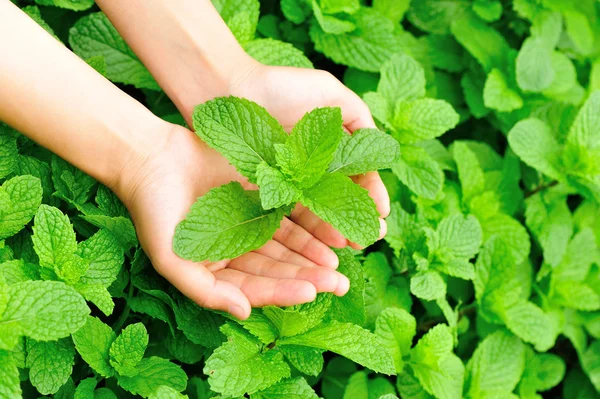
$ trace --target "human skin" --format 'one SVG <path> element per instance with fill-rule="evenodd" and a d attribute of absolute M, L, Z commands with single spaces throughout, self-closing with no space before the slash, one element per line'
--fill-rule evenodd
<path fill-rule="evenodd" d="M 250 186 L 222 156 L 207 146 L 189 130 L 163 121 L 105 79 L 48 34 L 7 0 L 0 3 L 0 54 L 10 54 L 0 65 L 0 119 L 81 169 L 112 189 L 130 210 L 140 242 L 157 270 L 183 293 L 202 306 L 227 311 L 241 319 L 249 317 L 251 306 L 277 305 L 286 306 L 311 301 L 318 292 L 346 293 L 349 287 L 348 279 L 336 271 L 337 259 L 328 246 L 343 247 L 348 243 L 337 231 L 299 206 L 263 248 L 229 261 L 196 263 L 180 259 L 171 251 L 174 228 L 185 216 L 193 202 L 213 187 L 236 180 Z M 98 1 L 189 122 L 194 106 L 213 97 L 230 94 L 249 98 L 266 107 L 288 129 L 304 114 L 317 106 L 341 106 L 348 131 L 374 124 L 362 101 L 330 75 L 320 71 L 265 67 L 248 58 L 235 41 L 227 40 L 232 35 L 209 2 L 163 1 L 143 2 Z M 389 213 L 387 194 L 377 174 L 368 174 L 355 179 L 369 189 L 382 215 Z M 206 18 L 204 29 L 223 30 L 223 41 L 218 47 L 208 41 L 197 43 L 196 34 L 206 38 L 206 33 L 192 31 L 196 16 Z M 159 18 L 161 30 L 148 29 L 153 36 L 146 37 L 146 44 L 135 34 L 135 25 L 153 22 L 153 18 Z M 138 14 L 131 28 L 123 27 L 134 8 Z M 232 53 L 221 58 L 227 48 Z"/>

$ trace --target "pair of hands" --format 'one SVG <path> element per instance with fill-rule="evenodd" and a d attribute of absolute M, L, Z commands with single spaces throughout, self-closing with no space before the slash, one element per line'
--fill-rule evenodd
<path fill-rule="evenodd" d="M 252 308 L 268 305 L 287 306 L 312 301 L 318 292 L 330 292 L 342 296 L 349 290 L 349 280 L 336 270 L 338 263 L 336 255 L 329 247 L 341 248 L 351 244 L 341 234 L 302 206 L 297 206 L 290 216 L 284 220 L 272 240 L 259 249 L 233 260 L 197 263 L 183 260 L 172 252 L 173 233 L 177 224 L 183 219 L 196 199 L 214 187 L 237 180 L 247 188 L 253 188 L 225 158 L 202 142 L 194 133 L 182 127 L 165 123 L 162 127 L 164 140 L 156 145 L 156 150 L 133 169 L 119 186 L 119 195 L 130 210 L 141 244 L 159 272 L 185 295 L 204 307 L 226 311 L 241 319 L 248 317 Z M 304 114 L 317 107 L 341 107 L 345 128 L 350 132 L 375 125 L 368 108 L 360 98 L 330 74 L 323 71 L 294 68 L 275 67 L 253 64 L 243 75 L 243 79 L 233 80 L 228 94 L 249 99 L 263 106 L 289 131 Z M 378 174 L 374 172 L 354 177 L 355 182 L 367 189 L 377 205 L 381 218 L 386 217 L 389 212 L 389 199 L 384 185 Z M 386 232 L 385 222 L 381 219 L 381 238 Z"/>

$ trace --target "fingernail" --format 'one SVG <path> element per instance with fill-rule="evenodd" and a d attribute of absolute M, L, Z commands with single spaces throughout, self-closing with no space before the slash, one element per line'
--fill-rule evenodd
<path fill-rule="evenodd" d="M 349 279 L 345 276 L 344 275 L 340 275 L 338 286 L 335 293 L 338 296 L 342 296 L 346 294 L 349 291 L 350 285 Z"/>
<path fill-rule="evenodd" d="M 379 239 L 382 239 L 387 233 L 387 224 L 384 219 L 379 219 L 380 223 L 380 232 Z"/>
<path fill-rule="evenodd" d="M 243 320 L 247 318 L 246 313 L 243 309 L 243 308 L 237 305 L 229 305 L 228 309 L 228 313 L 241 320 Z"/>

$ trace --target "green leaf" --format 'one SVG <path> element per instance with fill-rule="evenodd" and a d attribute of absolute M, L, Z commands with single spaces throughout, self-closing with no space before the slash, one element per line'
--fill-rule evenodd
<path fill-rule="evenodd" d="M 275 145 L 276 160 L 283 173 L 296 182 L 299 188 L 308 188 L 313 186 L 324 174 L 332 160 L 343 134 L 341 108 L 318 108 L 306 114 L 294 127 L 288 139 L 284 145 Z"/>
<path fill-rule="evenodd" d="M 527 360 L 524 373 L 518 389 L 519 393 L 523 397 L 535 396 L 538 391 L 546 391 L 558 385 L 564 378 L 566 370 L 566 366 L 564 360 L 558 356 L 553 354 L 536 354 L 532 351 L 528 351 Z"/>
<path fill-rule="evenodd" d="M 397 373 L 401 373 L 404 367 L 403 357 L 409 355 L 413 339 L 416 334 L 416 319 L 406 311 L 402 309 L 392 308 L 388 308 L 383 311 L 376 320 L 375 334 L 379 335 L 382 339 L 382 343 L 386 346 L 393 357 Z"/>
<path fill-rule="evenodd" d="M 485 242 L 492 236 L 496 236 L 505 242 L 509 247 L 515 263 L 519 264 L 526 260 L 529 254 L 531 246 L 530 239 L 527 230 L 515 219 L 503 214 L 498 214 L 492 218 L 484 221 L 480 221 L 483 231 Z"/>
<path fill-rule="evenodd" d="M 118 381 L 121 387 L 135 395 L 139 395 L 143 397 L 148 397 L 162 386 L 167 386 L 172 388 L 179 392 L 185 390 L 187 383 L 187 375 L 181 368 L 165 359 L 157 357 L 149 357 L 142 360 L 136 368 L 137 374 L 131 377 L 119 376 Z"/>
<path fill-rule="evenodd" d="M 176 227 L 173 249 L 179 256 L 193 261 L 231 259 L 262 246 L 271 238 L 277 229 L 284 214 L 283 209 L 278 209 L 271 212 L 266 211 L 262 208 L 257 192 L 245 191 L 239 183 L 234 182 L 211 190 L 197 201 L 191 208 L 185 220 Z"/>
<path fill-rule="evenodd" d="M 394 361 L 390 354 L 377 336 L 367 330 L 353 324 L 334 321 L 330 321 L 304 333 L 296 336 L 283 338 L 278 341 L 278 345 L 298 345 L 332 351 L 358 363 L 376 372 L 387 374 L 395 374 Z"/>
<path fill-rule="evenodd" d="M 97 385 L 97 380 L 94 378 L 87 378 L 82 380 L 79 384 L 75 390 L 74 395 L 74 399 L 95 399 L 94 391 Z"/>
<path fill-rule="evenodd" d="M 252 182 L 256 182 L 256 170 L 259 164 L 264 161 L 271 166 L 275 166 L 275 145 L 284 143 L 288 137 L 279 123 L 262 107 L 250 101 L 234 97 L 221 97 L 207 102 L 196 107 L 193 114 L 193 125 L 197 135 L 210 146 L 227 158 L 232 165 Z"/>
<path fill-rule="evenodd" d="M 520 50 L 516 60 L 516 76 L 517 82 L 520 88 L 525 91 L 540 92 L 550 87 L 555 77 L 555 72 L 552 63 L 552 48 L 547 45 L 543 38 L 537 37 L 529 37 L 524 42 Z"/>
<path fill-rule="evenodd" d="M 589 346 L 585 352 L 581 357 L 581 362 L 584 370 L 590 379 L 592 383 L 596 389 L 596 391 L 600 391 L 600 340 L 596 340 Z"/>
<path fill-rule="evenodd" d="M 402 20 L 409 7 L 411 3 L 411 0 L 373 0 L 373 8 L 377 10 L 384 15 L 397 24 Z"/>
<path fill-rule="evenodd" d="M 477 219 L 473 215 L 464 216 L 460 214 L 454 214 L 444 218 L 437 226 L 437 237 L 435 249 L 430 247 L 430 250 L 436 250 L 445 257 L 463 258 L 467 260 L 472 259 L 477 254 L 482 243 L 482 232 L 481 227 Z"/>
<path fill-rule="evenodd" d="M 518 122 L 510 131 L 508 135 L 508 140 L 511 147 L 523 162 L 552 178 L 562 180 L 564 176 L 560 163 L 560 158 L 562 150 L 549 126 L 545 123 L 538 119 L 530 118 Z"/>
<path fill-rule="evenodd" d="M 547 351 L 554 345 L 556 337 L 552 320 L 550 316 L 543 312 L 544 311 L 531 302 L 521 302 L 512 306 L 505 310 L 504 320 L 508 329 L 526 342 L 533 344 L 538 351 Z"/>
<path fill-rule="evenodd" d="M 280 349 L 287 361 L 298 370 L 304 374 L 316 377 L 322 370 L 324 364 L 322 352 L 324 351 L 318 349 L 292 345 L 282 346 Z"/>
<path fill-rule="evenodd" d="M 331 301 L 331 305 L 329 312 L 333 319 L 343 322 L 350 322 L 362 326 L 366 323 L 365 300 L 364 301 L 365 288 L 365 280 L 363 270 L 361 264 L 357 261 L 352 252 L 348 249 L 333 249 L 339 260 L 338 272 L 344 274 L 350 280 L 350 289 L 343 297 L 333 296 Z"/>
<path fill-rule="evenodd" d="M 11 129 L 0 123 L 0 179 L 4 179 L 12 173 L 16 169 L 19 155 L 17 144 L 17 137 L 10 133 Z M 6 128 L 7 132 L 4 131 Z"/>
<path fill-rule="evenodd" d="M 321 28 L 326 34 L 340 35 L 348 32 L 352 32 L 356 28 L 355 24 L 350 21 L 344 20 L 331 15 L 326 15 L 324 11 L 321 8 L 317 0 L 312 0 L 312 5 L 315 18 Z"/>
<path fill-rule="evenodd" d="M 488 75 L 485 83 L 483 95 L 485 106 L 492 109 L 502 112 L 511 112 L 519 109 L 523 107 L 523 100 L 520 95 L 509 87 L 505 77 L 499 69 L 492 69 Z"/>
<path fill-rule="evenodd" d="M 447 325 L 438 324 L 427 332 L 419 341 L 416 346 L 412 349 L 410 357 L 412 370 L 424 389 L 437 398 L 445 399 L 449 399 L 462 397 L 462 393 L 464 376 L 464 366 L 460 359 L 452 353 L 453 337 L 450 329 Z"/>
<path fill-rule="evenodd" d="M 392 167 L 394 174 L 411 190 L 419 196 L 429 199 L 435 199 L 442 188 L 444 183 L 444 174 L 438 163 L 422 148 L 414 146 L 403 146 L 401 154 L 397 164 Z"/>
<path fill-rule="evenodd" d="M 251 40 L 243 45 L 245 51 L 253 58 L 263 64 L 271 66 L 284 66 L 314 69 L 312 62 L 304 55 L 304 53 L 289 43 L 269 38 Z"/>
<path fill-rule="evenodd" d="M 343 135 L 342 139 L 327 170 L 332 173 L 337 172 L 348 176 L 352 176 L 366 173 L 370 171 L 391 168 L 398 159 L 400 155 L 400 148 L 396 140 L 387 134 L 376 129 L 359 129 L 351 135 Z"/>
<path fill-rule="evenodd" d="M 564 10 L 563 15 L 566 27 L 566 31 L 569 37 L 573 42 L 579 51 L 585 55 L 591 54 L 594 50 L 595 44 L 595 36 L 593 28 L 590 26 L 590 22 L 587 15 L 574 9 Z"/>
<path fill-rule="evenodd" d="M 126 327 L 110 346 L 109 354 L 111 366 L 116 370 L 119 375 L 130 377 L 137 375 L 138 373 L 137 367 L 141 361 L 148 345 L 149 337 L 145 327 L 142 323 L 135 323 Z"/>
<path fill-rule="evenodd" d="M 485 179 L 484 174 L 476 155 L 465 142 L 455 142 L 452 147 L 453 156 L 456 162 L 463 195 L 463 202 L 484 191 L 485 187 Z"/>
<path fill-rule="evenodd" d="M 326 174 L 313 186 L 305 190 L 301 202 L 323 220 L 331 225 L 349 240 L 363 246 L 368 246 L 377 240 L 379 236 L 379 214 L 373 201 L 366 190 L 355 184 L 347 177 L 336 173 L 334 174 Z"/>
<path fill-rule="evenodd" d="M 88 301 L 93 303 L 102 312 L 107 316 L 111 315 L 114 309 L 114 303 L 110 293 L 107 288 L 99 284 L 83 284 L 79 283 L 74 285 L 74 288 Z"/>
<path fill-rule="evenodd" d="M 73 259 L 73 255 L 77 249 L 77 245 L 75 233 L 68 217 L 57 208 L 45 204 L 40 206 L 36 214 L 34 222 L 32 239 L 35 249 L 40 261 L 40 265 L 49 268 L 60 267 Z"/>
<path fill-rule="evenodd" d="M 286 310 L 273 306 L 267 306 L 263 308 L 263 314 L 276 326 L 279 331 L 279 335 L 284 337 L 296 335 L 307 330 L 308 321 L 305 316 L 297 311 L 291 310 Z"/>
<path fill-rule="evenodd" d="M 39 179 L 32 176 L 19 176 L 6 181 L 0 187 L 0 240 L 14 235 L 20 231 L 33 217 L 38 209 L 42 201 L 42 187 Z"/>
<path fill-rule="evenodd" d="M 401 101 L 397 103 L 394 112 L 392 123 L 395 130 L 394 135 L 401 144 L 413 144 L 421 141 L 433 139 L 442 135 L 456 126 L 459 121 L 459 116 L 454 110 L 450 104 L 443 100 L 429 99 L 419 99 L 410 101 Z"/>
<path fill-rule="evenodd" d="M 422 272 L 419 272 L 410 279 L 410 292 L 417 297 L 429 301 L 444 298 L 446 294 L 446 283 L 440 274 L 435 271 L 426 271 Z"/>
<path fill-rule="evenodd" d="M 300 24 L 306 21 L 307 18 L 311 15 L 312 11 L 312 3 L 307 0 L 281 0 L 281 10 L 286 19 L 287 19 L 295 24 Z"/>
<path fill-rule="evenodd" d="M 383 64 L 381 71 L 381 77 L 376 91 L 389 101 L 390 104 L 394 105 L 400 100 L 408 101 L 418 99 L 425 96 L 425 92 L 426 82 L 423 67 L 415 59 L 408 55 L 404 54 L 396 54 Z"/>
<path fill-rule="evenodd" d="M 21 283 L 14 284 L 8 287 L 8 300 L 5 311 L 0 318 L 0 328 L 5 331 L 17 333 L 41 341 L 54 340 L 68 336 L 78 330 L 84 325 L 90 310 L 81 296 L 72 288 L 60 282 L 50 281 L 28 281 Z"/>
<path fill-rule="evenodd" d="M 41 394 L 47 395 L 56 393 L 67 381 L 72 372 L 74 361 L 75 352 L 72 342 L 67 339 L 63 339 L 56 341 L 40 342 L 29 339 L 27 342 L 27 352 L 26 365 L 29 369 L 29 377 L 31 382 Z"/>
<path fill-rule="evenodd" d="M 284 206 L 295 202 L 301 197 L 302 193 L 300 189 L 295 184 L 288 180 L 286 176 L 278 169 L 274 168 L 263 162 L 257 167 L 257 183 L 260 188 L 259 193 L 263 209 L 267 210 Z"/>
<path fill-rule="evenodd" d="M 173 388 L 168 386 L 163 385 L 158 387 L 156 391 L 149 396 L 150 399 L 188 399 L 188 395 L 183 395 Z"/>
<path fill-rule="evenodd" d="M 17 398 L 22 397 L 22 393 L 19 376 L 19 370 L 10 353 L 0 349 L 0 395 L 7 398 Z"/>
<path fill-rule="evenodd" d="M 109 377 L 114 376 L 115 372 L 110 363 L 109 352 L 110 348 L 117 336 L 110 327 L 95 317 L 88 317 L 84 326 L 73 334 L 73 341 L 77 351 L 86 363 L 96 372 L 104 377 Z"/>
<path fill-rule="evenodd" d="M 600 116 L 598 111 L 600 110 L 600 91 L 592 93 L 579 112 L 568 134 L 567 141 L 573 145 L 586 148 L 588 151 L 600 149 L 600 128 L 598 123 L 600 123 Z"/>
<path fill-rule="evenodd" d="M 102 12 L 90 14 L 78 20 L 69 31 L 69 43 L 74 52 L 82 58 L 87 59 L 96 56 L 103 56 L 107 67 L 106 72 L 109 79 L 114 82 L 129 84 L 141 89 L 161 90 L 152 76 L 132 50 L 125 42 L 108 19 Z"/>
<path fill-rule="evenodd" d="M 94 5 L 94 0 L 35 0 L 36 4 L 47 6 L 54 6 L 71 10 L 78 11 L 82 11 L 88 9 Z"/>
<path fill-rule="evenodd" d="M 349 33 L 334 35 L 324 32 L 317 22 L 312 23 L 309 33 L 317 51 L 321 52 L 336 63 L 349 66 L 361 70 L 371 72 L 378 72 L 383 64 L 399 49 L 399 42 L 393 22 L 374 10 L 362 6 L 359 11 L 353 15 L 352 21 L 356 25 L 356 29 Z"/>
<path fill-rule="evenodd" d="M 465 14 L 464 18 L 457 18 L 452 20 L 451 27 L 452 33 L 456 39 L 479 63 L 483 68 L 485 72 L 489 72 L 494 68 L 502 69 L 506 63 L 505 59 L 511 50 L 504 37 L 493 28 L 484 23 L 485 22 L 473 15 Z"/>
<path fill-rule="evenodd" d="M 494 394 L 507 394 L 513 391 L 519 382 L 525 366 L 525 345 L 515 336 L 503 330 L 499 330 L 488 336 L 480 342 L 467 365 L 467 382 L 466 389 L 470 398 L 486 397 Z"/>
<path fill-rule="evenodd" d="M 345 389 L 343 399 L 362 398 L 376 398 L 380 399 L 384 395 L 395 393 L 395 388 L 385 377 L 377 377 L 369 380 L 367 372 L 363 370 L 355 373 L 350 376 L 348 383 Z"/>
<path fill-rule="evenodd" d="M 85 284 L 97 284 L 106 287 L 110 286 L 116 279 L 120 271 L 124 261 L 124 255 L 123 250 L 112 234 L 105 230 L 100 230 L 90 238 L 78 244 L 77 254 L 89 262 L 89 266 L 82 278 L 81 282 Z"/>
<path fill-rule="evenodd" d="M 122 248 L 124 250 L 128 250 L 133 247 L 137 246 L 138 242 L 136 232 L 132 222 L 130 219 L 122 216 L 112 217 L 113 216 L 87 214 L 82 216 L 82 219 L 101 229 L 106 231 L 113 235 Z"/>
<path fill-rule="evenodd" d="M 219 330 L 224 321 L 223 317 L 200 307 L 189 299 L 185 298 L 178 302 L 174 309 L 178 329 L 182 330 L 188 339 L 197 344 L 203 345 L 208 348 L 214 348 L 220 345 L 224 339 L 224 337 Z M 269 343 L 274 341 L 272 339 Z"/>
<path fill-rule="evenodd" d="M 90 198 L 92 188 L 96 185 L 96 181 L 91 177 L 59 157 L 53 154 L 51 164 L 53 185 L 56 189 L 55 195 L 62 199 L 73 202 L 76 204 L 84 204 Z"/>
<path fill-rule="evenodd" d="M 221 394 L 234 397 L 256 392 L 272 385 L 282 379 L 290 376 L 289 366 L 283 361 L 283 356 L 279 350 L 268 350 L 261 354 L 261 343 L 256 339 L 248 335 L 244 330 L 232 324 L 225 324 L 220 330 L 228 336 L 228 341 L 214 351 L 212 355 L 207 359 L 204 369 L 204 373 L 209 375 L 209 382 L 212 390 Z"/>
<path fill-rule="evenodd" d="M 319 397 L 315 392 L 308 384 L 304 378 L 300 377 L 296 377 L 294 378 L 286 379 L 276 383 L 268 388 L 251 395 L 250 399 L 306 399 L 318 399 Z"/>

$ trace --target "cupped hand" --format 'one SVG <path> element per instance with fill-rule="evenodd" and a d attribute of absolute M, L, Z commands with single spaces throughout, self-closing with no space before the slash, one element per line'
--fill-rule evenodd
<path fill-rule="evenodd" d="M 280 122 L 286 131 L 290 132 L 295 124 L 308 112 L 319 107 L 340 107 L 345 129 L 350 133 L 362 128 L 376 128 L 375 123 L 367 106 L 360 97 L 345 86 L 328 71 L 288 67 L 271 67 L 253 62 L 240 77 L 232 82 L 230 89 L 231 95 L 247 98 L 261 105 Z M 340 248 L 350 245 L 358 250 L 359 246 L 348 241 L 329 224 L 323 221 L 303 206 L 298 205 L 289 218 L 328 246 Z M 383 218 L 388 217 L 390 210 L 390 203 L 387 191 L 378 173 L 372 172 L 363 175 L 353 176 L 353 180 L 367 190 L 374 201 L 380 214 L 381 238 L 386 234 L 386 224 Z"/>
<path fill-rule="evenodd" d="M 154 153 L 129 168 L 135 172 L 125 174 L 117 192 L 130 211 L 142 246 L 158 272 L 168 280 L 185 295 L 204 307 L 226 311 L 241 319 L 248 318 L 252 307 L 269 305 L 288 306 L 312 301 L 318 292 L 331 292 L 337 295 L 344 295 L 349 290 L 349 280 L 335 269 L 338 261 L 334 252 L 312 234 L 289 219 L 284 219 L 280 228 L 271 240 L 261 248 L 232 260 L 196 263 L 179 258 L 172 250 L 173 234 L 176 226 L 185 216 L 194 202 L 212 188 L 234 181 L 239 181 L 247 188 L 252 188 L 221 155 L 209 148 L 192 132 L 185 128 L 165 123 Z"/>

